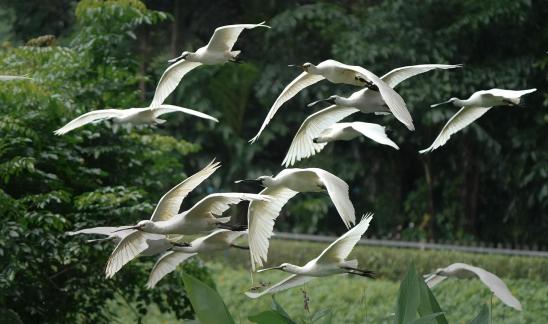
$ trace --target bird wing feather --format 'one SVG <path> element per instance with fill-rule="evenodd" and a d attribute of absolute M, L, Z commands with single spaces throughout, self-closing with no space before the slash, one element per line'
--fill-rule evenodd
<path fill-rule="evenodd" d="M 158 203 L 151 217 L 151 221 L 164 221 L 169 219 L 178 213 L 183 200 L 186 196 L 220 167 L 219 163 L 213 161 L 203 168 L 203 169 L 189 177 L 174 187 L 163 196 Z"/>
<path fill-rule="evenodd" d="M 230 205 L 237 204 L 243 201 L 265 201 L 269 200 L 269 197 L 260 194 L 238 193 L 215 193 L 207 196 L 194 205 L 188 212 L 186 216 L 189 220 L 192 219 L 211 218 L 222 215 L 226 210 L 230 208 Z"/>
<path fill-rule="evenodd" d="M 102 109 L 88 112 L 74 119 L 61 128 L 54 131 L 54 135 L 63 135 L 75 129 L 83 126 L 87 124 L 96 122 L 117 117 L 123 117 L 129 113 L 130 113 L 130 110 L 116 109 Z"/>
<path fill-rule="evenodd" d="M 245 293 L 248 297 L 253 299 L 258 298 L 267 294 L 271 294 L 286 290 L 294 287 L 302 285 L 307 282 L 315 278 L 315 277 L 300 275 L 292 274 L 294 275 L 289 276 L 281 281 L 266 289 L 259 293 L 250 291 Z"/>
<path fill-rule="evenodd" d="M 355 223 L 355 211 L 352 203 L 349 197 L 349 187 L 347 183 L 338 177 L 322 169 L 316 168 L 311 168 L 307 170 L 314 172 L 326 187 L 327 191 L 346 227 L 349 228 Z"/>
<path fill-rule="evenodd" d="M 401 96 L 385 82 L 380 78 L 371 72 L 364 68 L 359 66 L 352 66 L 341 64 L 348 69 L 350 69 L 361 75 L 366 79 L 371 81 L 375 85 L 377 86 L 382 97 L 392 114 L 410 130 L 414 130 L 414 127 L 411 115 L 409 112 L 405 103 Z"/>
<path fill-rule="evenodd" d="M 317 263 L 323 263 L 327 264 L 332 263 L 339 263 L 345 260 L 366 231 L 374 214 L 370 213 L 363 216 L 360 222 L 332 243 L 320 254 L 316 260 Z"/>
<path fill-rule="evenodd" d="M 288 85 L 284 89 L 275 101 L 268 113 L 260 129 L 256 135 L 250 141 L 252 144 L 256 141 L 262 132 L 276 113 L 284 103 L 292 98 L 299 92 L 305 88 L 324 79 L 324 77 L 320 75 L 316 75 L 305 72 L 303 72 L 298 76 Z"/>
<path fill-rule="evenodd" d="M 326 129 L 338 121 L 360 110 L 355 108 L 332 105 L 313 114 L 306 118 L 298 130 L 282 163 L 287 167 L 292 165 L 296 162 L 314 155 L 322 150 L 327 143 L 314 143 L 313 139 L 317 137 Z"/>
<path fill-rule="evenodd" d="M 172 251 L 169 251 L 160 256 L 150 273 L 146 286 L 149 290 L 150 289 L 154 288 L 159 281 L 168 274 L 172 272 L 176 269 L 178 265 L 184 262 L 189 258 L 197 254 L 198 253 L 188 253 Z"/>
<path fill-rule="evenodd" d="M 121 240 L 110 255 L 105 269 L 106 278 L 111 278 L 126 264 L 132 260 L 148 248 L 146 237 L 141 231 L 133 230 L 133 232 Z"/>
<path fill-rule="evenodd" d="M 184 76 L 193 69 L 201 65 L 203 63 L 195 62 L 191 62 L 184 59 L 180 61 L 173 64 L 166 69 L 159 81 L 152 101 L 149 107 L 156 107 L 161 105 L 168 96 L 172 93 L 179 83 Z"/>
<path fill-rule="evenodd" d="M 157 107 L 151 108 L 154 112 L 155 117 L 168 113 L 176 112 L 180 112 L 198 117 L 211 120 L 217 122 L 218 122 L 218 119 L 207 114 L 191 109 L 172 105 L 164 104 L 161 105 Z"/>
<path fill-rule="evenodd" d="M 480 107 L 470 106 L 468 107 L 463 107 L 454 115 L 453 115 L 445 125 L 430 147 L 429 147 L 418 152 L 423 153 L 430 152 L 445 144 L 450 138 L 454 134 L 466 127 L 479 118 L 489 110 L 493 107 Z"/>
<path fill-rule="evenodd" d="M 411 77 L 436 69 L 450 69 L 462 67 L 461 64 L 454 65 L 440 64 L 424 64 L 420 65 L 406 66 L 394 69 L 389 72 L 380 78 L 389 86 L 393 88 L 397 86 L 400 83 Z"/>
<path fill-rule="evenodd" d="M 258 27 L 262 27 L 271 28 L 265 24 L 265 22 L 262 22 L 258 24 L 241 24 L 229 25 L 216 28 L 207 46 L 208 51 L 217 51 L 222 52 L 231 51 L 233 46 L 244 29 L 252 29 Z"/>
<path fill-rule="evenodd" d="M 396 143 L 395 143 L 387 136 L 385 131 L 385 127 L 377 124 L 372 123 L 358 122 L 350 123 L 350 127 L 356 131 L 376 142 L 382 144 L 390 146 L 396 149 L 400 149 L 399 148 Z"/>
<path fill-rule="evenodd" d="M 284 187 L 273 187 L 262 190 L 259 194 L 272 197 L 271 201 L 252 201 L 249 206 L 248 211 L 248 228 L 249 232 L 248 237 L 252 268 L 254 271 L 256 265 L 263 266 L 263 261 L 267 260 L 269 241 L 273 233 L 274 223 L 282 208 L 288 200 L 295 196 L 298 192 Z"/>

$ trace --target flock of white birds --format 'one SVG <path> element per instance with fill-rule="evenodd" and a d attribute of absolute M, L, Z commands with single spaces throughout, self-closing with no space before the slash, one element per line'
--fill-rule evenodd
<path fill-rule="evenodd" d="M 108 240 L 117 244 L 108 260 L 105 270 L 106 278 L 112 277 L 126 264 L 137 257 L 161 254 L 153 268 L 146 286 L 152 288 L 165 276 L 193 255 L 234 248 L 249 249 L 252 270 L 259 272 L 276 269 L 291 273 L 289 277 L 259 292 L 256 286 L 245 294 L 253 298 L 282 291 L 302 284 L 314 278 L 338 274 L 352 274 L 373 278 L 373 272 L 359 268 L 357 260 L 346 260 L 350 253 L 370 225 L 373 215 L 366 213 L 356 225 L 355 211 L 349 196 L 349 187 L 342 179 L 320 168 L 284 169 L 276 175 L 236 181 L 237 183 L 245 181 L 256 182 L 265 188 L 257 194 L 243 193 L 216 193 L 208 195 L 186 211 L 178 212 L 185 197 L 220 167 L 219 162 L 212 162 L 174 187 L 161 198 L 149 220 L 143 220 L 132 226 L 90 228 L 68 233 L 103 235 L 107 238 L 90 240 L 94 242 Z M 362 135 L 376 142 L 398 149 L 398 145 L 387 136 L 383 125 L 362 122 L 338 122 L 355 112 L 382 114 L 391 114 L 411 131 L 414 130 L 413 120 L 404 100 L 394 89 L 399 83 L 413 76 L 434 70 L 460 68 L 461 65 L 425 64 L 397 68 L 380 77 L 362 67 L 349 65 L 330 59 L 317 64 L 305 63 L 297 67 L 303 70 L 282 92 L 274 102 L 257 134 L 250 142 L 254 143 L 285 102 L 292 98 L 305 88 L 325 79 L 333 83 L 354 85 L 360 89 L 347 97 L 334 95 L 307 105 L 314 106 L 324 101 L 331 105 L 308 116 L 298 130 L 282 163 L 286 167 L 318 153 L 331 141 L 350 140 Z M 232 49 L 242 31 L 259 27 L 268 28 L 264 23 L 257 24 L 241 24 L 224 26 L 216 29 L 208 44 L 193 52 L 185 52 L 173 59 L 159 81 L 151 104 L 148 108 L 106 109 L 87 112 L 54 132 L 59 136 L 85 125 L 109 119 L 115 124 L 139 125 L 144 124 L 153 125 L 165 123 L 159 116 L 169 113 L 178 112 L 218 122 L 216 118 L 195 110 L 164 104 L 165 99 L 171 94 L 186 74 L 198 66 L 232 62 L 239 63 L 239 51 Z M 303 266 L 284 263 L 276 267 L 258 270 L 267 261 L 270 239 L 273 234 L 274 224 L 286 202 L 300 192 L 327 192 L 348 231 L 326 248 L 320 255 Z M 450 102 L 461 108 L 445 125 L 431 146 L 419 152 L 430 152 L 445 144 L 452 135 L 469 125 L 495 106 L 519 106 L 521 97 L 536 90 L 512 90 L 493 89 L 474 92 L 467 100 L 454 98 L 431 107 Z M 449 276 L 460 276 L 464 273 L 474 274 L 508 306 L 521 310 L 521 305 L 500 278 L 480 268 L 460 263 L 456 263 L 424 277 L 430 287 Z M 249 201 L 247 225 L 230 225 L 230 217 L 222 217 L 224 211 L 243 201 Z M 0 76 L 0 81 L 31 79 L 25 76 Z M 236 245 L 235 241 L 244 235 L 248 236 L 248 247 Z M 185 235 L 206 235 L 185 243 Z"/>

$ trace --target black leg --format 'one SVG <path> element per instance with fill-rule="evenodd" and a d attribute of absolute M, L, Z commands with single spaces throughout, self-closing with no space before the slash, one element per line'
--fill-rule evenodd
<path fill-rule="evenodd" d="M 224 223 L 217 223 L 217 225 L 219 228 L 232 230 L 233 231 L 242 231 L 247 229 L 248 228 L 247 225 L 232 225 Z"/>
<path fill-rule="evenodd" d="M 348 271 L 348 273 L 353 274 L 359 275 L 364 277 L 375 278 L 375 273 L 372 271 L 359 269 L 355 268 L 347 267 L 342 267 L 342 269 L 344 269 Z"/>

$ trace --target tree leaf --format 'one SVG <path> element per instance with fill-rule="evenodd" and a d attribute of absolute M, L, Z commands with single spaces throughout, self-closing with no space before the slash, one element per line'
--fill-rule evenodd
<path fill-rule="evenodd" d="M 443 311 L 439 305 L 433 294 L 420 275 L 417 275 L 417 280 L 419 288 L 419 294 L 420 300 L 419 305 L 417 310 L 421 318 L 431 314 L 441 314 L 441 316 L 435 316 L 435 322 L 439 324 L 448 324 L 448 323 Z"/>
<path fill-rule="evenodd" d="M 188 296 L 196 314 L 196 316 L 203 324 L 233 324 L 234 321 L 222 299 L 216 291 L 201 281 L 183 272 L 183 280 Z"/>

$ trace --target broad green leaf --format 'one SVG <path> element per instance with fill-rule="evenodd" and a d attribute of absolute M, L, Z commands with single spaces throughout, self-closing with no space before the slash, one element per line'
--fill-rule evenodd
<path fill-rule="evenodd" d="M 273 310 L 267 310 L 255 315 L 251 316 L 248 317 L 249 320 L 254 323 L 265 324 L 296 324 L 293 321 L 277 312 Z"/>
<path fill-rule="evenodd" d="M 468 323 L 471 324 L 489 324 L 490 322 L 490 315 L 488 306 L 485 304 L 484 303 L 481 309 L 481 310 L 477 316 Z"/>
<path fill-rule="evenodd" d="M 441 314 L 441 316 L 435 316 L 434 321 L 438 324 L 448 324 L 447 320 L 442 310 L 433 294 L 420 275 L 417 275 L 417 280 L 419 287 L 419 291 L 420 301 L 418 309 L 417 309 L 420 316 L 423 318 L 428 315 L 435 313 L 437 314 Z"/>
<path fill-rule="evenodd" d="M 442 313 L 444 312 L 440 312 L 436 313 L 432 313 L 422 317 L 414 321 L 413 324 L 425 324 L 436 323 L 437 321 L 436 319 L 444 314 Z"/>
<path fill-rule="evenodd" d="M 232 324 L 234 321 L 222 299 L 216 291 L 201 281 L 183 272 L 183 281 L 189 298 L 198 319 L 204 324 Z"/>
<path fill-rule="evenodd" d="M 291 320 L 291 318 L 289 315 L 283 308 L 276 300 L 273 294 L 272 297 L 272 302 L 271 309 L 287 319 Z"/>
<path fill-rule="evenodd" d="M 417 311 L 420 301 L 419 284 L 417 279 L 417 275 L 413 262 L 409 266 L 405 277 L 401 283 L 398 295 L 395 314 L 395 323 L 407 324 L 413 322 L 417 317 Z"/>

